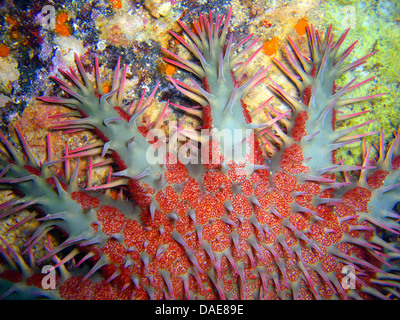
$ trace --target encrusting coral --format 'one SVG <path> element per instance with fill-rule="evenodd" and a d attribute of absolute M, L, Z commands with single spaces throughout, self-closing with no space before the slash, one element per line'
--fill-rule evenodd
<path fill-rule="evenodd" d="M 54 123 L 54 128 L 72 133 L 81 130 L 93 130 L 100 139 L 77 150 L 66 150 L 63 159 L 55 161 L 49 146 L 47 162 L 38 165 L 18 128 L 15 128 L 25 154 L 21 156 L 4 136 L 0 136 L 4 148 L 0 184 L 21 196 L 0 205 L 1 219 L 27 208 L 35 208 L 41 216 L 32 215 L 28 218 L 42 222 L 25 246 L 24 252 L 18 253 L 4 240 L 5 249 L 0 249 L 4 259 L 0 275 L 0 284 L 5 288 L 2 297 L 37 297 L 82 299 L 358 299 L 399 297 L 399 247 L 391 239 L 400 232 L 399 215 L 393 210 L 400 199 L 398 192 L 400 174 L 399 133 L 387 149 L 381 137 L 378 160 L 370 158 L 371 146 L 363 145 L 363 164 L 348 167 L 335 154 L 335 150 L 372 134 L 350 135 L 352 131 L 369 123 L 335 132 L 335 122 L 360 114 L 341 116 L 340 107 L 381 95 L 346 99 L 344 95 L 373 79 L 367 79 L 356 84 L 354 79 L 340 89 L 334 82 L 343 74 L 361 65 L 372 53 L 350 64 L 343 64 L 355 45 L 339 53 L 346 33 L 335 42 L 330 28 L 322 35 L 311 26 L 307 27 L 310 55 L 304 55 L 289 38 L 290 48 L 283 46 L 290 66 L 275 60 L 277 65 L 298 88 L 298 97 L 292 97 L 270 78 L 270 88 L 287 107 L 281 110 L 269 105 L 270 97 L 261 105 L 250 111 L 241 98 L 265 79 L 269 68 L 261 68 L 247 80 L 243 70 L 261 49 L 253 50 L 257 42 L 248 36 L 235 45 L 228 31 L 232 8 L 226 16 L 200 15 L 192 29 L 179 22 L 186 36 L 170 32 L 200 63 L 186 60 L 165 49 L 165 61 L 191 73 L 198 78 L 191 85 L 169 78 L 179 91 L 200 105 L 192 108 L 172 105 L 191 115 L 202 119 L 202 126 L 193 130 L 183 129 L 183 125 L 171 125 L 169 138 L 159 129 L 169 104 L 160 113 L 158 122 L 146 124 L 140 122 L 157 89 L 157 85 L 145 102 L 144 94 L 138 102 L 124 108 L 122 101 L 126 68 L 122 70 L 118 61 L 110 93 L 104 93 L 98 65 L 95 60 L 96 87 L 91 83 L 79 59 L 75 57 L 78 71 L 61 71 L 69 83 L 57 78 L 53 79 L 65 93 L 65 97 L 40 97 L 43 102 L 64 105 L 72 111 L 59 116 L 75 118 Z M 21 256 L 29 253 L 33 244 L 54 230 L 61 230 L 63 241 L 56 247 L 46 246 L 48 253 L 35 264 L 51 261 L 60 272 L 55 291 L 40 288 L 41 275 L 32 259 L 27 264 Z M 108 180 L 97 186 L 92 185 L 92 160 L 89 164 L 87 186 L 77 186 L 78 165 L 71 174 L 70 158 L 104 156 L 105 160 L 98 165 L 110 165 Z M 354 270 L 353 286 L 346 286 L 344 267 Z M 252 117 L 263 111 L 270 120 L 261 124 L 252 123 Z M 55 175 L 53 165 L 57 162 L 65 162 L 64 176 Z M 185 142 L 182 149 L 166 148 L 178 137 Z M 107 191 L 117 187 L 121 190 L 119 199 L 112 199 Z M 149 161 L 149 154 L 155 155 L 163 161 Z"/>

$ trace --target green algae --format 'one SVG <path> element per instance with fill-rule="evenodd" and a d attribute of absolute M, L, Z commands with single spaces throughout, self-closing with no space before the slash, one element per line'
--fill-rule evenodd
<path fill-rule="evenodd" d="M 338 85 L 342 86 L 357 76 L 357 83 L 373 76 L 374 80 L 351 93 L 352 97 L 358 97 L 372 95 L 386 92 L 385 96 L 352 105 L 341 110 L 346 114 L 367 110 L 371 110 L 371 112 L 355 118 L 338 123 L 338 129 L 353 126 L 372 119 L 377 120 L 370 125 L 360 128 L 357 133 L 373 132 L 383 129 L 385 143 L 390 143 L 394 138 L 393 132 L 397 131 L 400 121 L 400 92 L 398 87 L 400 82 L 400 67 L 398 55 L 400 51 L 400 30 L 399 26 L 400 8 L 400 3 L 385 1 L 362 2 L 353 0 L 347 1 L 338 0 L 330 2 L 324 2 L 322 6 L 325 13 L 325 24 L 331 25 L 337 38 L 341 34 L 350 26 L 350 30 L 345 41 L 344 47 L 358 40 L 352 55 L 351 63 L 373 51 L 377 52 L 368 59 L 366 63 L 354 70 L 344 75 Z M 349 165 L 361 162 L 362 149 L 357 143 L 341 149 L 337 154 Z M 366 138 L 368 144 L 380 142 L 378 134 Z"/>

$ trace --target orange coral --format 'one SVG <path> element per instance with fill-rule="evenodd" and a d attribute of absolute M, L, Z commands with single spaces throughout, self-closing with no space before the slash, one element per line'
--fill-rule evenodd
<path fill-rule="evenodd" d="M 164 71 L 166 75 L 170 76 L 174 74 L 176 72 L 177 68 L 174 66 L 170 64 L 166 64 Z"/>
<path fill-rule="evenodd" d="M 122 8 L 122 2 L 119 0 L 110 0 L 110 2 L 114 9 L 118 9 Z"/>
<path fill-rule="evenodd" d="M 67 26 L 63 24 L 56 24 L 56 31 L 62 36 L 67 37 L 70 35 L 70 31 L 68 27 L 69 26 Z"/>
<path fill-rule="evenodd" d="M 304 18 L 303 18 L 299 20 L 295 26 L 295 29 L 298 35 L 302 36 L 303 35 L 306 33 L 306 29 L 308 25 L 307 20 Z"/>
<path fill-rule="evenodd" d="M 70 29 L 66 24 L 66 23 L 68 19 L 68 15 L 65 13 L 60 13 L 56 18 L 56 31 L 62 36 L 67 37 L 71 34 Z"/>
<path fill-rule="evenodd" d="M 4 57 L 8 56 L 8 55 L 10 52 L 9 48 L 5 45 L 1 44 L 3 45 L 0 45 L 0 57 Z"/>
<path fill-rule="evenodd" d="M 56 22 L 62 24 L 66 22 L 67 22 L 68 19 L 68 15 L 67 14 L 63 12 L 64 13 L 60 13 L 58 16 L 57 14 L 56 21 Z"/>
<path fill-rule="evenodd" d="M 262 51 L 267 55 L 271 56 L 277 52 L 277 47 L 279 40 L 279 38 L 275 37 L 270 40 L 264 43 Z"/>

